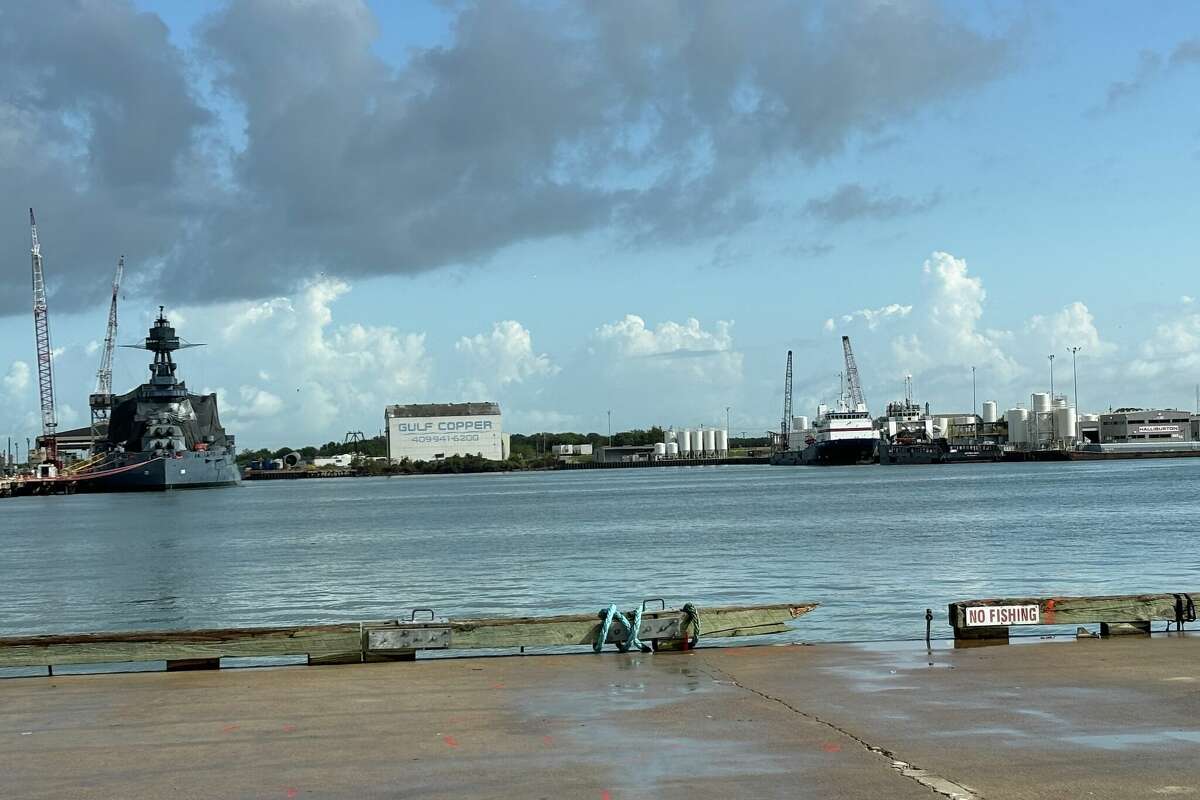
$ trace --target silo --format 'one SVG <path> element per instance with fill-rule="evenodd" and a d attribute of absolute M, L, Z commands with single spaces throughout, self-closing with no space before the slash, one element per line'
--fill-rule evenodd
<path fill-rule="evenodd" d="M 994 423 L 998 421 L 998 409 L 996 401 L 984 401 L 982 405 L 982 421 L 985 423 Z"/>
<path fill-rule="evenodd" d="M 711 428 L 704 431 L 704 452 L 710 455 L 715 453 L 717 449 L 716 444 L 716 430 Z"/>
<path fill-rule="evenodd" d="M 1048 393 L 1039 392 L 1032 394 L 1032 400 L 1031 404 L 1033 413 L 1038 414 L 1047 412 L 1051 410 L 1051 399 Z"/>
<path fill-rule="evenodd" d="M 697 457 L 701 456 L 704 451 L 704 433 L 703 429 L 698 429 L 691 432 L 691 447 L 693 455 Z"/>
<path fill-rule="evenodd" d="M 808 430 L 810 426 L 809 416 L 793 416 L 793 430 L 798 431 Z"/>
<path fill-rule="evenodd" d="M 685 457 L 689 456 L 691 452 L 692 432 L 690 429 L 684 429 L 679 432 L 677 442 L 680 455 Z"/>
<path fill-rule="evenodd" d="M 1021 408 L 1014 408 L 1007 411 L 1005 415 L 1008 426 L 1008 435 L 1010 443 L 1016 444 L 1027 443 L 1029 439 L 1028 423 L 1029 413 L 1027 409 Z"/>
<path fill-rule="evenodd" d="M 677 441 L 676 432 L 672 429 L 667 429 L 664 434 L 664 443 L 671 443 Z"/>
<path fill-rule="evenodd" d="M 728 441 L 728 431 L 724 429 L 716 431 L 716 450 L 719 457 L 728 457 L 728 452 L 729 448 Z"/>
<path fill-rule="evenodd" d="M 1078 436 L 1077 413 L 1075 408 L 1071 407 L 1063 407 L 1054 409 L 1054 427 L 1056 437 L 1061 440 L 1073 441 Z"/>
<path fill-rule="evenodd" d="M 1054 409 L 1066 408 L 1068 404 L 1066 396 L 1062 395 L 1052 397 L 1052 405 Z"/>
<path fill-rule="evenodd" d="M 667 450 L 666 443 L 654 443 L 654 453 L 656 457 L 660 458 L 665 457 Z"/>
<path fill-rule="evenodd" d="M 679 445 L 677 441 L 674 441 L 666 443 L 666 454 L 668 458 L 677 458 L 679 455 Z"/>

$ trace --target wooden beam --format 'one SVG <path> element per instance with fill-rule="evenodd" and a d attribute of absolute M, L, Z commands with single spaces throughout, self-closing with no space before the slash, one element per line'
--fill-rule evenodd
<path fill-rule="evenodd" d="M 400 623 L 395 621 L 312 626 L 100 633 L 15 637 L 0 637 L 0 667 L 44 666 L 166 660 L 172 669 L 211 668 L 222 657 L 308 656 L 309 664 L 357 663 L 364 661 L 412 659 L 414 651 L 372 651 L 367 645 L 370 631 L 403 628 L 449 628 L 449 649 L 497 649 L 540 646 L 591 645 L 600 631 L 599 614 L 506 618 Z M 815 609 L 816 603 L 700 608 L 702 639 L 781 633 L 789 629 L 786 623 Z M 677 610 L 646 612 L 643 619 L 676 618 L 683 622 L 685 615 Z M 616 640 L 617 631 L 611 632 L 610 641 Z"/>
<path fill-rule="evenodd" d="M 351 651 L 361 653 L 360 626 L 354 624 L 274 628 L 254 628 L 78 634 L 0 638 L 0 667 L 57 665 L 139 661 L 178 661 L 244 657 L 307 655 L 315 659 Z"/>
<path fill-rule="evenodd" d="M 1081 597 L 1015 598 L 999 598 L 970 600 L 949 604 L 949 622 L 956 631 L 970 629 L 966 622 L 967 608 L 997 606 L 1024 607 L 1037 605 L 1039 612 L 1039 625 L 1060 624 L 1146 622 L 1157 620 L 1174 620 L 1176 616 L 1176 594 L 1142 594 L 1130 595 Z M 1200 592 L 1192 592 L 1192 597 L 1200 600 Z"/>

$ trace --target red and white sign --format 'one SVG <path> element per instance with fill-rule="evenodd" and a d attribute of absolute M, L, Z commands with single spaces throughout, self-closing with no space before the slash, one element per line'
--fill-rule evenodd
<path fill-rule="evenodd" d="M 1033 625 L 1040 624 L 1040 609 L 1038 605 L 1024 605 L 1020 606 L 988 606 L 968 607 L 964 609 L 967 627 L 987 626 Z"/>

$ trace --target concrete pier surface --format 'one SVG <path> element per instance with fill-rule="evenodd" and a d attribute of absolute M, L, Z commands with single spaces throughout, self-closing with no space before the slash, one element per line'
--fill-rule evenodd
<path fill-rule="evenodd" d="M 966 649 L 908 644 L 704 648 L 690 653 L 576 655 L 446 659 L 348 666 L 23 678 L 0 681 L 0 798 L 592 798 L 599 800 L 638 798 L 1155 798 L 1200 796 L 1200 635 L 1123 639 L 1038 642 Z"/>

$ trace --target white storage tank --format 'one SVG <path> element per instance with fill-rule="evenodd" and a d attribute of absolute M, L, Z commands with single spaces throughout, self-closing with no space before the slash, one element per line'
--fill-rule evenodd
<path fill-rule="evenodd" d="M 984 401 L 982 405 L 982 421 L 985 423 L 994 423 L 998 421 L 998 407 L 996 401 Z"/>
<path fill-rule="evenodd" d="M 670 458 L 677 458 L 679 455 L 679 445 L 677 441 L 673 441 L 666 443 L 666 455 Z"/>
<path fill-rule="evenodd" d="M 672 429 L 668 429 L 664 435 L 664 443 L 668 443 L 676 442 L 677 440 L 676 432 Z"/>
<path fill-rule="evenodd" d="M 728 439 L 728 431 L 724 429 L 716 431 L 716 451 L 720 457 L 727 457 L 729 448 Z"/>
<path fill-rule="evenodd" d="M 795 431 L 801 431 L 808 430 L 810 426 L 809 416 L 794 416 L 792 430 Z"/>
<path fill-rule="evenodd" d="M 1008 426 L 1008 435 L 1010 443 L 1027 443 L 1029 439 L 1028 423 L 1029 413 L 1027 409 L 1021 408 L 1014 408 L 1008 410 L 1005 415 Z"/>
<path fill-rule="evenodd" d="M 704 451 L 704 430 L 700 429 L 692 431 L 692 440 L 691 444 L 693 455 L 698 456 L 702 455 Z"/>
<path fill-rule="evenodd" d="M 1049 393 L 1038 392 L 1032 394 L 1032 400 L 1031 404 L 1033 413 L 1038 414 L 1047 412 L 1051 410 L 1051 399 Z"/>
<path fill-rule="evenodd" d="M 656 457 L 664 457 L 667 451 L 667 447 L 666 443 L 655 443 L 654 448 L 654 452 Z"/>
<path fill-rule="evenodd" d="M 709 454 L 715 453 L 717 451 L 716 440 L 716 435 L 717 431 L 714 429 L 706 429 L 704 432 L 704 451 Z"/>
<path fill-rule="evenodd" d="M 684 456 L 690 455 L 692 449 L 691 445 L 692 441 L 692 431 L 689 429 L 685 429 L 679 432 L 678 441 L 677 439 L 680 454 Z"/>
<path fill-rule="evenodd" d="M 1078 426 L 1077 413 L 1075 407 L 1060 407 L 1053 411 L 1055 436 L 1061 440 L 1074 440 L 1078 435 Z"/>

